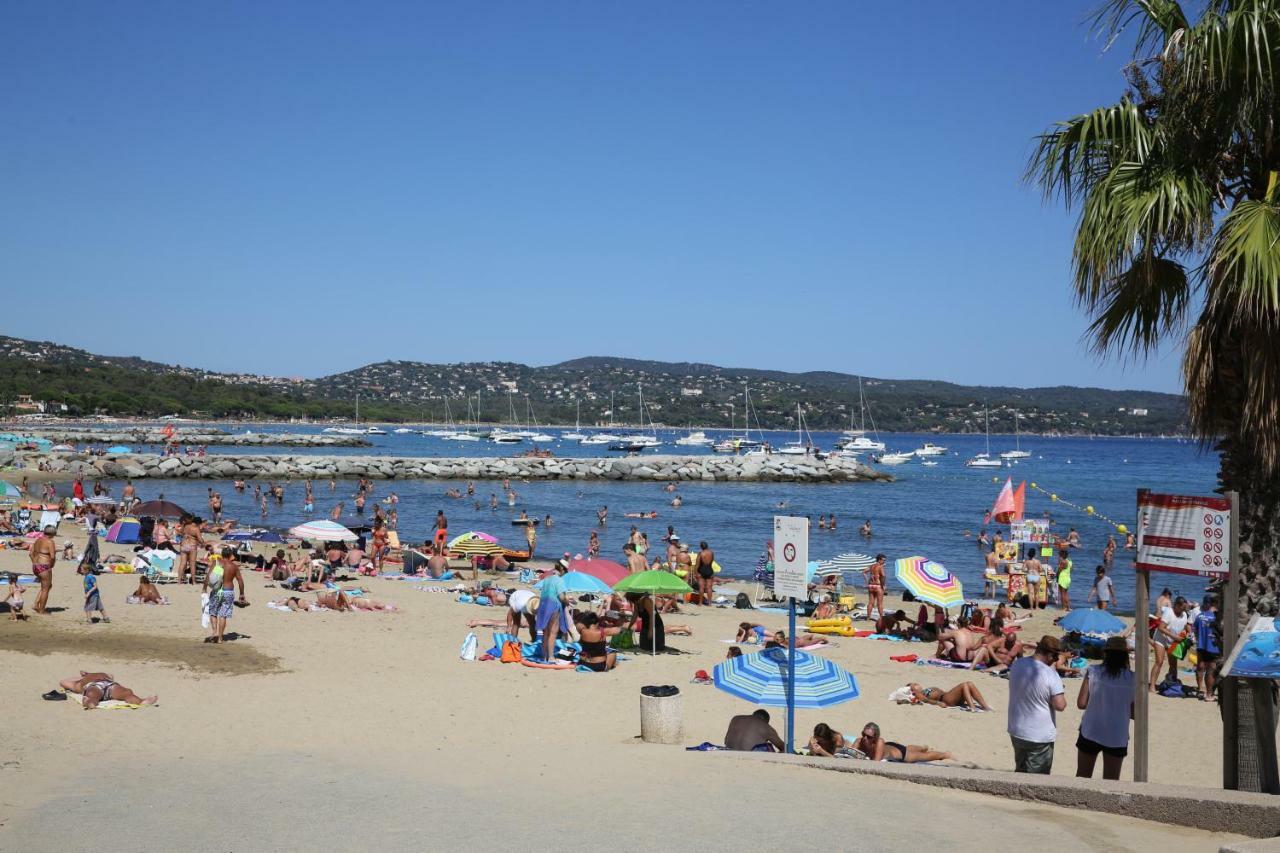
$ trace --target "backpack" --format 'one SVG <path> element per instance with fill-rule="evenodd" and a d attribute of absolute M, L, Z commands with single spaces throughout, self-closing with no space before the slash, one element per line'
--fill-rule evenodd
<path fill-rule="evenodd" d="M 477 652 L 478 638 L 474 632 L 470 632 L 465 638 L 462 644 L 459 657 L 463 660 L 475 661 L 477 656 Z"/>
<path fill-rule="evenodd" d="M 754 609 L 749 597 L 745 592 L 739 592 L 736 597 L 735 604 L 735 609 Z"/>
<path fill-rule="evenodd" d="M 522 662 L 523 658 L 520 644 L 516 641 L 508 640 L 503 643 L 501 648 L 500 659 L 502 663 Z"/>

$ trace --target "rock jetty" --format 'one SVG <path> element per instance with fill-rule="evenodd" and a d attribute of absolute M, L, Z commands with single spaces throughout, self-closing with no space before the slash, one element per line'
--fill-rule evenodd
<path fill-rule="evenodd" d="M 661 456 L 610 458 L 570 458 L 474 457 L 460 458 L 294 455 L 209 455 L 197 457 L 138 454 L 97 456 L 81 453 L 27 453 L 0 460 L 0 464 L 36 470 L 42 462 L 45 470 L 58 474 L 113 478 L 305 479 L 344 478 L 465 480 L 538 479 L 731 482 L 736 481 L 839 483 L 894 480 L 892 476 L 850 459 L 835 457 L 818 459 L 789 456 Z"/>
<path fill-rule="evenodd" d="M 257 433 L 252 432 L 232 433 L 221 431 L 177 431 L 172 439 L 167 438 L 160 429 L 140 428 L 120 430 L 22 430 L 22 434 L 47 439 L 55 443 L 78 444 L 91 444 L 98 446 L 142 444 L 162 445 L 172 440 L 184 446 L 308 447 L 368 447 L 373 445 L 367 440 L 358 436 L 326 434 Z"/>

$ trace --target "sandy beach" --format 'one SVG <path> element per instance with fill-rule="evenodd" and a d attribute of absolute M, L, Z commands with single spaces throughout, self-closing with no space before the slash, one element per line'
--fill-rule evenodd
<path fill-rule="evenodd" d="M 1007 829 L 1024 820 L 1044 821 L 1052 809 L 793 768 L 748 768 L 674 747 L 639 743 L 638 693 L 645 684 L 675 684 L 682 689 L 686 744 L 722 740 L 727 719 L 752 708 L 711 686 L 689 684 L 694 672 L 721 661 L 738 622 L 754 616 L 769 627 L 786 625 L 783 615 L 691 608 L 667 621 L 692 625 L 694 636 L 669 638 L 680 654 L 633 655 L 610 674 L 580 674 L 458 659 L 469 618 L 501 618 L 503 609 L 459 603 L 454 595 L 421 591 L 417 582 L 366 579 L 374 597 L 400 606 L 397 613 L 280 613 L 264 606 L 283 592 L 249 572 L 248 607 L 237 611 L 228 629 L 244 636 L 222 647 L 201 644 L 197 588 L 167 585 L 170 606 L 126 605 L 135 577 L 106 574 L 99 579 L 111 624 L 85 624 L 75 568 L 63 562 L 56 568 L 52 615 L 15 623 L 0 615 L 4 707 L 12 736 L 5 760 L 0 846 L 78 846 L 87 825 L 108 825 L 123 844 L 151 838 L 188 849 L 304 849 L 325 839 L 343 849 L 374 841 L 399 849 L 464 845 L 479 850 L 503 846 L 491 823 L 527 831 L 536 850 L 539 823 L 551 813 L 565 832 L 598 821 L 673 849 L 695 810 L 699 849 L 727 849 L 738 812 L 793 801 L 795 823 L 770 821 L 780 847 L 814 815 L 858 814 L 863 803 L 908 804 L 970 818 L 1001 813 Z M 1013 762 L 1004 728 L 1007 682 L 999 678 L 892 662 L 889 655 L 925 651 L 925 646 L 843 638 L 820 652 L 856 673 L 863 696 L 839 707 L 798 713 L 797 730 L 803 736 L 822 720 L 847 732 L 873 719 L 894 739 L 951 750 L 959 763 L 1008 770 Z M 1198 729 L 1217 733 L 1216 706 L 1191 700 L 1156 700 L 1152 708 L 1152 780 L 1213 786 L 1220 777 L 1218 750 L 1207 749 L 1188 760 Z M 74 702 L 44 702 L 39 695 L 82 669 L 103 669 L 143 695 L 160 694 L 158 708 L 85 712 Z M 1207 849 L 1209 837 L 1124 819 L 1064 811 L 1055 819 L 1083 847 L 1108 837 L 1116 849 L 1166 835 L 1169 849 Z M 894 705 L 885 697 L 909 679 L 947 687 L 965 679 L 974 680 L 997 712 L 983 713 Z M 1059 720 L 1058 774 L 1072 773 L 1078 713 L 1073 702 Z M 869 842 L 898 843 L 936 831 L 894 819 L 867 829 Z M 27 570 L 25 552 L 0 551 L 0 569 Z M 324 828 L 315 807 L 340 810 L 337 827 Z M 1035 636 L 1049 621 L 1042 613 L 1024 630 Z M 425 826 L 447 833 L 424 843 Z M 478 629 L 483 650 L 492 632 Z"/>

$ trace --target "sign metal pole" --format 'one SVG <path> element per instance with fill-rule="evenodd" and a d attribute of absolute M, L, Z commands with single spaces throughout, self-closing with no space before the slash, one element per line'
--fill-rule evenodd
<path fill-rule="evenodd" d="M 1231 654 L 1239 638 L 1239 587 L 1241 579 L 1239 562 L 1239 497 L 1237 492 L 1232 491 L 1225 494 L 1230 502 L 1231 527 L 1228 575 L 1223 586 L 1223 599 L 1220 603 L 1219 616 L 1223 642 L 1221 648 L 1224 656 Z M 1225 667 L 1219 674 L 1220 705 L 1223 728 L 1223 787 L 1227 790 L 1239 790 L 1239 682 L 1236 678 L 1226 677 Z"/>
<path fill-rule="evenodd" d="M 776 594 L 786 596 L 789 601 L 786 686 L 785 690 L 787 707 L 785 745 L 788 753 L 794 752 L 795 705 L 795 664 L 796 600 L 808 595 L 808 578 L 807 574 L 809 523 L 806 517 L 775 516 L 774 523 L 775 566 L 774 587 Z"/>

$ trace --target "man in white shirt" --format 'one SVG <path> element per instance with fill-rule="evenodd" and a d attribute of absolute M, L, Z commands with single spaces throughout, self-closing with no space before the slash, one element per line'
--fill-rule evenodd
<path fill-rule="evenodd" d="M 1047 774 L 1051 773 L 1056 737 L 1056 712 L 1065 710 L 1066 704 L 1063 682 L 1053 667 L 1061 648 L 1057 637 L 1046 635 L 1039 640 L 1032 657 L 1015 660 L 1009 668 L 1010 695 L 1008 708 L 1007 727 L 1014 748 L 1016 772 Z"/>

